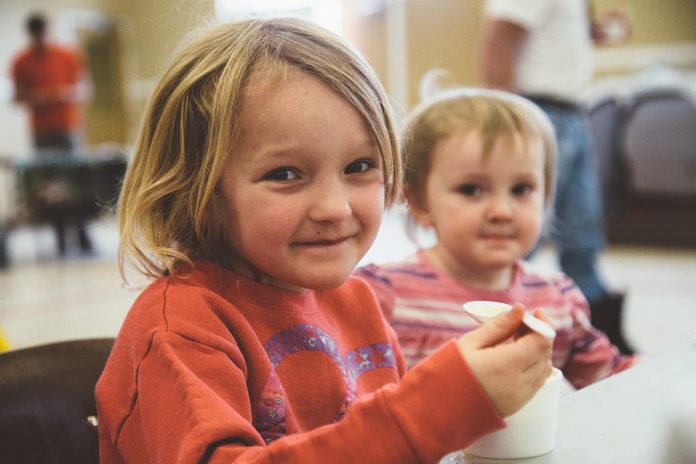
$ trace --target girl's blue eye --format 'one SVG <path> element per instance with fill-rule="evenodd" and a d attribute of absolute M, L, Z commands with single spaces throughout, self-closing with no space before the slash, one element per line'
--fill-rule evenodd
<path fill-rule="evenodd" d="M 534 189 L 532 185 L 525 183 L 521 183 L 514 186 L 513 185 L 512 191 L 513 195 L 518 196 L 522 196 L 531 193 Z"/>
<path fill-rule="evenodd" d="M 270 180 L 281 181 L 289 181 L 297 179 L 299 176 L 295 170 L 291 168 L 284 167 L 282 168 L 278 168 L 271 171 L 264 176 L 264 179 Z"/>
<path fill-rule="evenodd" d="M 375 165 L 374 161 L 367 159 L 361 159 L 353 162 L 348 165 L 345 170 L 347 174 L 360 173 L 366 172 Z"/>
<path fill-rule="evenodd" d="M 464 195 L 473 197 L 481 193 L 482 190 L 480 186 L 475 184 L 464 184 L 459 187 L 459 192 Z"/>

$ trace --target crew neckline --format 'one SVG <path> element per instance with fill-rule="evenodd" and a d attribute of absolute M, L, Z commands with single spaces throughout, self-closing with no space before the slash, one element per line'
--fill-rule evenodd
<path fill-rule="evenodd" d="M 513 264 L 513 276 L 510 284 L 506 289 L 500 290 L 496 290 L 479 287 L 463 282 L 459 281 L 437 268 L 422 248 L 416 251 L 416 258 L 419 264 L 425 267 L 430 272 L 434 273 L 440 280 L 445 281 L 448 285 L 452 285 L 463 290 L 470 291 L 474 291 L 479 294 L 486 295 L 490 295 L 490 299 L 498 298 L 509 295 L 519 284 L 521 272 L 521 267 L 519 261 Z"/>
<path fill-rule="evenodd" d="M 318 304 L 324 291 L 309 289 L 306 293 L 295 292 L 266 284 L 254 281 L 236 272 L 217 265 L 209 261 L 195 261 L 196 270 L 193 275 L 200 273 L 216 287 L 218 292 L 231 302 L 240 301 L 267 310 L 304 314 L 312 314 L 318 310 Z"/>

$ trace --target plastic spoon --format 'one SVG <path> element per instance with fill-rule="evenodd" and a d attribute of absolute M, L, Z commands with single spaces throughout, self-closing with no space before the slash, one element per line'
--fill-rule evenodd
<path fill-rule="evenodd" d="M 511 311 L 512 306 L 508 304 L 492 301 L 472 301 L 463 304 L 464 310 L 474 319 L 478 322 L 483 323 L 493 319 L 502 314 Z M 556 334 L 554 329 L 550 325 L 544 321 L 535 317 L 533 314 L 525 312 L 523 319 L 523 323 L 532 330 L 548 338 L 554 338 Z"/>

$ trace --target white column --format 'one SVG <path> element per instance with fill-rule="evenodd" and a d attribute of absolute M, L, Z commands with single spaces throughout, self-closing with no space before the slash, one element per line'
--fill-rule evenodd
<path fill-rule="evenodd" d="M 387 55 L 388 91 L 397 112 L 401 114 L 408 110 L 409 104 L 408 42 L 406 0 L 392 0 L 387 2 L 387 19 L 386 23 L 387 39 Z"/>

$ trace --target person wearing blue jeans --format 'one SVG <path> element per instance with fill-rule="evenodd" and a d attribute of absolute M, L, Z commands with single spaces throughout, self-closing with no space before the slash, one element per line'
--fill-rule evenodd
<path fill-rule="evenodd" d="M 554 219 L 550 229 L 550 235 L 557 248 L 559 263 L 562 270 L 573 279 L 590 303 L 593 324 L 605 332 L 622 352 L 629 354 L 635 352 L 622 335 L 621 326 L 624 295 L 607 289 L 598 272 L 598 257 L 606 243 L 603 226 L 602 197 L 588 123 L 584 110 L 580 107 L 548 101 L 542 97 L 526 96 L 538 104 L 550 118 L 555 128 L 559 152 L 554 209 Z"/>
<path fill-rule="evenodd" d="M 591 3 L 585 0 L 487 0 L 485 7 L 486 19 L 481 57 L 484 82 L 487 86 L 518 93 L 533 101 L 543 109 L 554 124 L 559 150 L 558 171 L 553 221 L 550 234 L 556 246 L 561 269 L 574 280 L 590 303 L 593 325 L 606 333 L 614 344 L 627 355 L 634 352 L 622 335 L 621 327 L 624 295 L 608 289 L 600 277 L 597 268 L 599 254 L 605 244 L 601 191 L 585 112 L 583 108 L 581 95 L 588 89 L 593 77 L 592 53 L 593 43 L 616 42 L 615 26 L 622 24 L 630 31 L 630 23 L 625 15 L 615 10 L 595 18 L 591 11 Z"/>
<path fill-rule="evenodd" d="M 554 219 L 550 231 L 551 236 L 557 247 L 561 268 L 574 280 L 589 301 L 597 301 L 606 296 L 607 292 L 598 275 L 597 266 L 598 255 L 605 244 L 601 193 L 586 119 L 580 108 L 565 107 L 537 100 L 538 104 L 550 118 L 555 128 L 560 155 L 557 166 L 557 179 L 554 209 Z M 531 101 L 536 100 L 532 95 Z"/>

